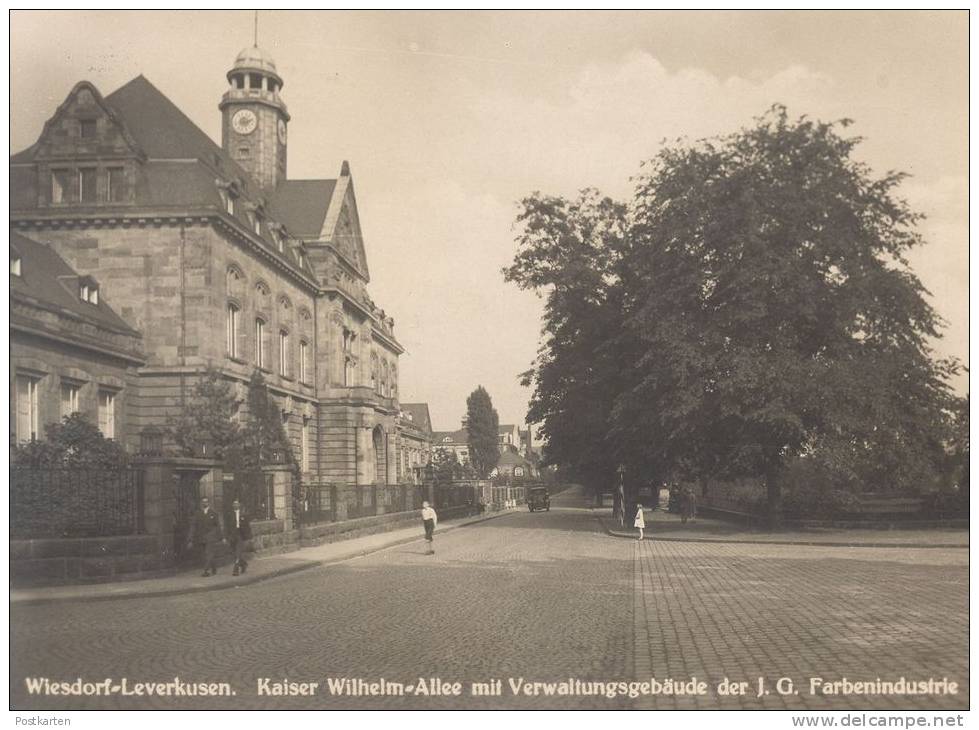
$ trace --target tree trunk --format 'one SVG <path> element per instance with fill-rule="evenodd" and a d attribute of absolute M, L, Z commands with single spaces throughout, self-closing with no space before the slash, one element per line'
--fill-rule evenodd
<path fill-rule="evenodd" d="M 780 461 L 776 459 L 772 459 L 766 469 L 765 476 L 767 495 L 767 520 L 769 529 L 775 531 L 781 528 L 781 465 Z"/>

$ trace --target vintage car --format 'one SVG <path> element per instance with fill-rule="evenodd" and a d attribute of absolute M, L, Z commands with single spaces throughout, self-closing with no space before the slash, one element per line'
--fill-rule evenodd
<path fill-rule="evenodd" d="M 550 507 L 549 493 L 546 487 L 535 487 L 528 490 L 527 501 L 529 511 L 544 510 L 549 511 Z"/>

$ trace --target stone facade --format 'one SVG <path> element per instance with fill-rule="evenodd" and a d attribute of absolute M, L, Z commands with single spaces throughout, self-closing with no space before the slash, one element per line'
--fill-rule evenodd
<path fill-rule="evenodd" d="M 249 376 L 260 368 L 279 407 L 307 483 L 392 484 L 399 479 L 398 356 L 404 351 L 394 336 L 394 322 L 367 294 L 369 275 L 349 165 L 345 162 L 337 179 L 292 182 L 285 177 L 287 113 L 279 95 L 282 83 L 271 60 L 258 49 L 245 49 L 227 74 L 231 87 L 221 103 L 224 125 L 223 147 L 216 145 L 147 80 L 140 76 L 105 98 L 89 83 L 80 82 L 47 123 L 37 143 L 11 158 L 11 227 L 57 253 L 77 274 L 98 280 L 102 296 L 141 340 L 140 367 L 123 366 L 124 378 L 107 363 L 95 367 L 99 377 L 117 377 L 131 394 L 116 434 L 131 451 L 137 449 L 142 428 L 163 425 L 178 410 L 208 366 L 218 369 L 234 385 L 243 401 Z M 34 358 L 50 363 L 69 355 L 56 348 Z M 233 119 L 243 108 L 254 111 L 254 128 L 248 118 Z"/>
<path fill-rule="evenodd" d="M 101 300 L 91 303 L 80 298 L 81 286 L 94 287 L 94 282 L 85 281 L 52 251 L 36 242 L 14 233 L 10 243 L 10 407 L 12 439 L 20 443 L 43 437 L 45 424 L 57 422 L 74 411 L 86 415 L 91 422 L 102 425 L 107 435 L 114 436 L 130 431 L 137 399 L 137 369 L 145 363 L 140 334 L 130 328 Z"/>

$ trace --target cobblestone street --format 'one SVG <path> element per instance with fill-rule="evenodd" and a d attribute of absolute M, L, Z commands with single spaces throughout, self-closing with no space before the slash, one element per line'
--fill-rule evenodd
<path fill-rule="evenodd" d="M 551 512 L 520 511 L 436 537 L 437 556 L 425 556 L 423 541 L 399 545 L 365 557 L 240 588 L 171 597 L 11 606 L 11 704 L 16 709 L 204 708 L 356 709 L 443 708 L 588 708 L 955 709 L 968 707 L 968 551 L 963 549 L 865 548 L 644 541 L 610 537 L 576 493 L 555 496 Z M 24 677 L 46 677 L 54 681 L 170 682 L 229 682 L 236 697 L 68 697 L 28 695 Z M 707 681 L 708 694 L 701 697 L 516 696 L 507 679 L 546 682 L 575 680 L 646 681 L 650 678 Z M 947 697 L 811 696 L 809 680 L 914 680 L 947 679 L 959 683 L 959 694 Z M 417 684 L 422 677 L 462 683 L 462 696 L 335 696 L 325 684 L 328 677 Z M 315 696 L 258 696 L 258 680 L 321 683 Z M 470 683 L 502 679 L 501 696 L 471 696 Z M 749 682 L 745 696 L 721 696 L 715 688 L 724 679 Z M 791 677 L 795 694 L 779 695 L 775 681 Z M 756 696 L 759 676 L 771 694 Z"/>

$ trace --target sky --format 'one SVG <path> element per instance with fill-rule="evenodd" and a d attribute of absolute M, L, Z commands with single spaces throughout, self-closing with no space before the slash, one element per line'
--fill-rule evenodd
<path fill-rule="evenodd" d="M 276 61 L 290 115 L 288 176 L 293 179 L 336 177 L 344 159 L 351 165 L 369 264 L 371 297 L 395 319 L 395 331 L 406 352 L 400 359 L 402 402 L 428 402 L 436 430 L 458 429 L 468 394 L 481 384 L 489 391 L 502 423 L 523 423 L 531 391 L 519 386 L 519 374 L 531 367 L 539 345 L 542 299 L 504 282 L 500 272 L 516 253 L 514 223 L 520 199 L 535 191 L 568 196 L 587 186 L 626 201 L 642 161 L 652 158 L 667 140 L 695 139 L 736 131 L 776 103 L 786 104 L 791 115 L 855 120 L 849 131 L 864 138 L 855 155 L 879 174 L 898 169 L 911 174 L 899 191 L 926 219 L 919 227 L 927 243 L 909 257 L 948 326 L 935 351 L 968 362 L 968 15 L 966 11 L 555 12 L 272 12 L 259 13 L 259 43 Z M 220 144 L 219 102 L 235 55 L 253 42 L 253 11 L 13 12 L 10 23 L 11 152 L 29 146 L 76 82 L 85 79 L 106 95 L 141 72 Z M 968 391 L 965 374 L 956 389 Z"/>

